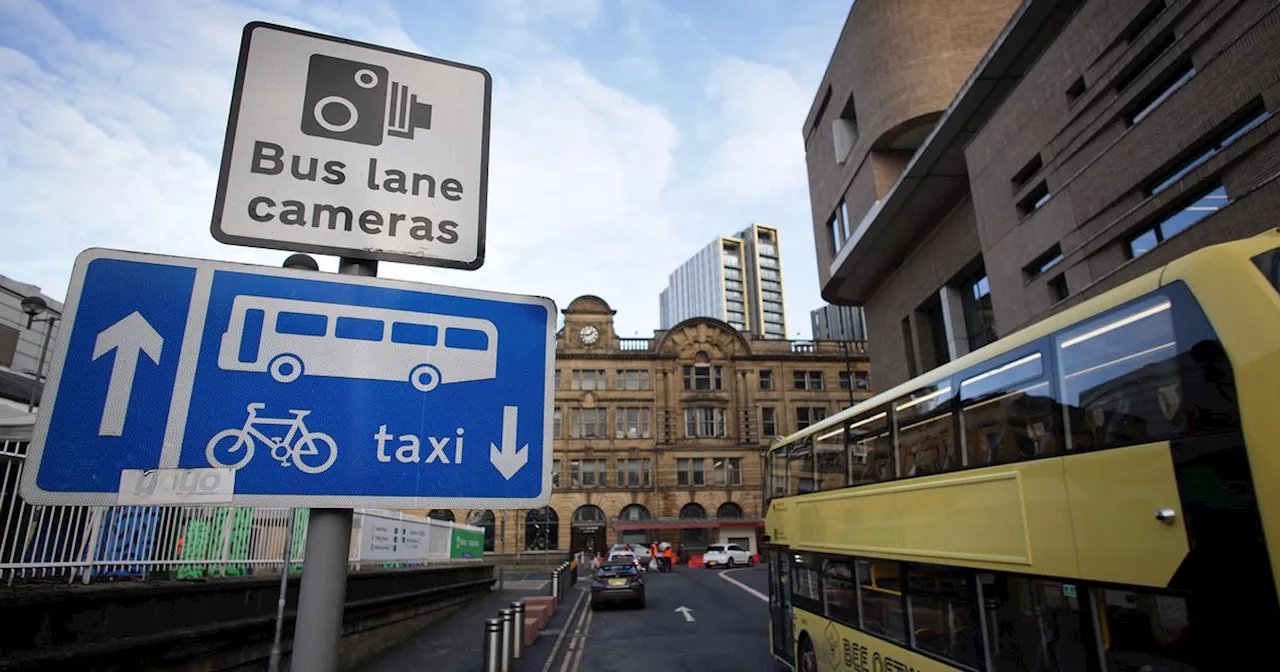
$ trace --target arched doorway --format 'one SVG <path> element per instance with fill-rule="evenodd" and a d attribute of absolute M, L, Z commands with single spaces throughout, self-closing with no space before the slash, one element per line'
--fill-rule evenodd
<path fill-rule="evenodd" d="M 681 543 L 686 553 L 700 553 L 706 550 L 708 536 L 706 528 L 683 528 L 681 532 Z M 707 517 L 705 508 L 699 504 L 691 502 L 683 506 L 679 514 L 680 519 L 688 521 L 705 521 Z"/>
<path fill-rule="evenodd" d="M 449 522 L 456 522 L 454 514 L 452 510 L 442 509 L 433 509 L 428 513 L 428 517 L 437 520 Z"/>
<path fill-rule="evenodd" d="M 739 505 L 733 502 L 725 502 L 717 509 L 717 519 L 739 519 L 743 518 L 743 510 Z"/>
<path fill-rule="evenodd" d="M 579 507 L 573 514 L 571 525 L 571 544 L 570 551 L 574 553 L 585 551 L 589 553 L 602 553 L 607 550 L 607 520 L 604 512 L 600 507 L 588 504 Z"/>
<path fill-rule="evenodd" d="M 641 504 L 631 504 L 624 507 L 619 514 L 619 522 L 633 522 L 650 520 L 652 516 L 649 510 Z M 653 540 L 648 538 L 648 530 L 626 530 L 619 533 L 619 543 L 646 544 Z"/>
<path fill-rule="evenodd" d="M 525 523 L 525 550 L 556 550 L 558 546 L 558 514 L 550 507 L 545 507 L 538 509 L 530 510 L 526 516 Z"/>
<path fill-rule="evenodd" d="M 468 514 L 467 521 L 468 524 L 484 528 L 484 552 L 494 552 L 496 534 L 495 525 L 495 518 L 493 510 L 473 510 Z"/>

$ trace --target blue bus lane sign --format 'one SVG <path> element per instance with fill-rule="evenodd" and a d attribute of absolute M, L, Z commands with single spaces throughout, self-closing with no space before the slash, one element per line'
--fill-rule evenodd
<path fill-rule="evenodd" d="M 388 280 L 94 249 L 78 257 L 69 288 L 63 333 L 54 351 L 45 397 L 30 446 L 22 493 L 31 503 L 82 505 L 208 503 L 254 506 L 426 508 L 535 508 L 549 502 L 556 310 L 550 299 Z"/>

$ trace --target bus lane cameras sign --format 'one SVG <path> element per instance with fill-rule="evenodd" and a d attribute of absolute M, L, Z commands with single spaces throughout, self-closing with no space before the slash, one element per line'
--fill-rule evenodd
<path fill-rule="evenodd" d="M 475 270 L 483 264 L 484 256 L 491 77 L 483 69 L 270 24 L 249 23 L 244 30 L 211 229 L 214 238 L 225 243 Z"/>
<path fill-rule="evenodd" d="M 75 261 L 63 322 L 69 326 L 53 351 L 45 400 L 30 443 L 22 493 L 31 504 L 231 504 L 243 506 L 429 508 L 534 508 L 549 501 L 556 309 L 549 299 L 352 276 L 104 250 L 88 250 Z"/>

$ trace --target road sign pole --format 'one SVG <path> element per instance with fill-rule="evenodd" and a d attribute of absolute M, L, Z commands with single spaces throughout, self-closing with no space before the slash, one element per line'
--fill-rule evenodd
<path fill-rule="evenodd" d="M 307 532 L 306 551 L 304 555 L 291 669 L 319 672 L 336 672 L 339 668 L 342 627 L 353 516 L 352 509 L 311 509 Z M 339 261 L 339 274 L 375 277 L 378 262 L 342 257 Z"/>

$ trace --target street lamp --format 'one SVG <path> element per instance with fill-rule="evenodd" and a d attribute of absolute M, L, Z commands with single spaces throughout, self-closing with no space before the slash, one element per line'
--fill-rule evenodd
<path fill-rule="evenodd" d="M 27 328 L 31 329 L 35 322 L 45 322 L 45 332 L 42 346 L 39 357 L 38 364 L 33 381 L 27 411 L 32 413 L 35 403 L 36 395 L 40 388 L 40 382 L 53 325 L 58 321 L 59 316 L 50 310 L 46 301 L 40 296 L 25 297 L 21 302 L 21 308 L 28 317 Z M 38 315 L 46 312 L 51 313 L 46 318 L 36 319 Z"/>

